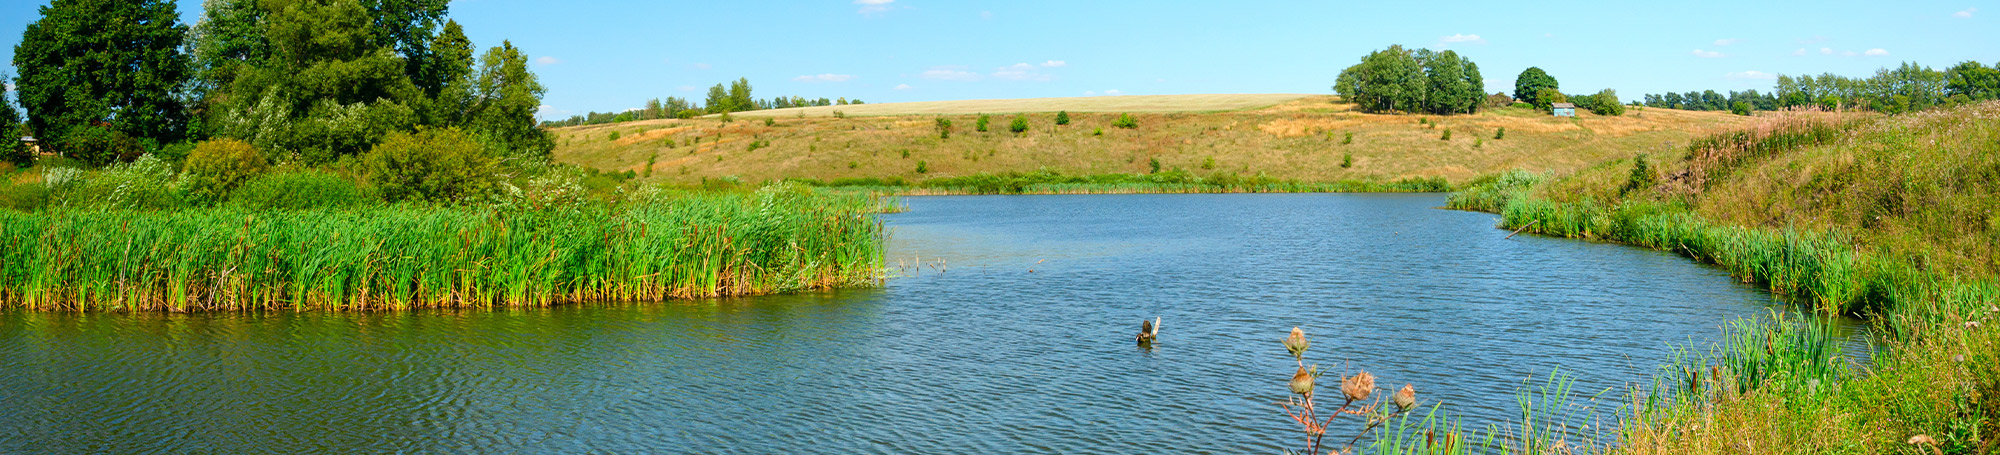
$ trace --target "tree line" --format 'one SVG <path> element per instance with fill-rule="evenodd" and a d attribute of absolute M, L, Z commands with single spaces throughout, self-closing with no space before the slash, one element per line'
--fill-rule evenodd
<path fill-rule="evenodd" d="M 675 118 L 687 119 L 704 115 L 773 109 L 864 104 L 860 99 L 850 100 L 844 97 L 836 99 L 821 98 L 813 99 L 797 96 L 779 96 L 767 99 L 752 98 L 752 86 L 746 77 L 727 84 L 718 84 L 710 88 L 703 103 L 697 104 L 679 97 L 656 98 L 647 101 L 642 108 L 620 112 L 592 112 L 582 115 L 576 115 L 563 120 L 542 122 L 543 127 L 561 127 L 625 122 L 630 121 Z"/>
<path fill-rule="evenodd" d="M 1397 44 L 1363 57 L 1360 63 L 1344 69 L 1337 78 L 1334 90 L 1362 111 L 1379 113 L 1392 112 L 1449 115 L 1474 113 L 1483 108 L 1508 106 L 1516 102 L 1527 103 L 1547 112 L 1555 103 L 1574 103 L 1579 107 L 1600 115 L 1623 115 L 1624 109 L 1613 90 L 1606 89 L 1595 94 L 1579 95 L 1563 95 L 1556 79 L 1538 67 L 1530 67 L 1517 76 L 1515 91 L 1511 97 L 1504 93 L 1484 94 L 1484 81 L 1477 64 L 1453 51 L 1409 50 Z"/>
<path fill-rule="evenodd" d="M 448 17 L 449 0 L 205 0 L 202 19 L 191 27 L 180 22 L 175 0 L 55 0 L 41 9 L 15 49 L 17 94 L 26 119 L 12 132 L 37 136 L 46 147 L 93 165 L 130 160 L 148 152 L 175 159 L 193 149 L 193 142 L 228 138 L 248 143 L 272 159 L 295 159 L 306 164 L 328 163 L 368 151 L 393 134 L 433 129 L 459 130 L 484 151 L 500 157 L 546 159 L 555 143 L 534 121 L 545 89 L 528 69 L 526 54 L 507 41 L 476 55 L 462 27 Z M 11 161 L 33 159 L 14 149 Z M 0 119 L 16 116 L 8 106 Z"/>
<path fill-rule="evenodd" d="M 1831 74 L 1797 76 L 1779 75 L 1770 92 L 1760 93 L 1756 90 L 1721 93 L 1711 90 L 1681 93 L 1647 94 L 1642 104 L 1653 107 L 1708 111 L 1728 110 L 1747 115 L 1753 111 L 1808 107 L 1828 110 L 1861 109 L 1894 114 L 1972 102 L 2000 99 L 2000 62 L 1991 67 L 1975 61 L 1967 61 L 1940 71 L 1908 61 L 1894 68 L 1880 68 L 1870 77 L 1856 78 Z"/>

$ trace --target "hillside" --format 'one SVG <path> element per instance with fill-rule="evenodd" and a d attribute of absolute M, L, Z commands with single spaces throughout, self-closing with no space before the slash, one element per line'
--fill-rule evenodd
<path fill-rule="evenodd" d="M 1460 116 L 1382 115 L 1355 112 L 1331 96 L 1265 95 L 1193 95 L 1173 97 L 1116 97 L 881 104 L 739 113 L 730 122 L 717 118 L 655 120 L 556 129 L 558 160 L 614 171 L 630 170 L 645 176 L 650 159 L 651 179 L 689 183 L 728 176 L 751 182 L 788 178 L 899 178 L 907 180 L 1046 169 L 1065 174 L 1150 173 L 1155 159 L 1163 170 L 1182 169 L 1198 175 L 1263 175 L 1300 181 L 1385 180 L 1407 177 L 1445 177 L 1455 182 L 1506 169 L 1567 171 L 1641 151 L 1670 147 L 1708 132 L 1728 128 L 1746 119 L 1724 113 L 1635 108 L 1622 117 L 1553 118 L 1523 106 Z M 1019 136 L 1006 131 L 1012 116 L 1002 112 L 1028 112 L 1029 130 Z M 1134 130 L 1111 127 L 1119 112 L 1131 112 L 1139 125 Z M 975 131 L 976 112 L 994 112 L 988 133 Z M 950 139 L 939 139 L 936 118 L 950 119 L 954 129 Z M 1073 124 L 1054 126 L 1056 110 L 1070 110 Z M 840 109 L 845 118 L 813 115 Z M 1506 137 L 1494 139 L 1502 127 Z"/>

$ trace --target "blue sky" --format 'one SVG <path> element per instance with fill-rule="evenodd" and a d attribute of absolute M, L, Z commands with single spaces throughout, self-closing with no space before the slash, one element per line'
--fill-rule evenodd
<path fill-rule="evenodd" d="M 640 107 L 645 99 L 678 96 L 697 99 L 713 84 L 746 76 L 759 96 L 855 97 L 871 103 L 963 99 L 1207 93 L 1328 93 L 1337 73 L 1367 52 L 1393 44 L 1456 50 L 1479 64 L 1490 92 L 1510 90 L 1516 73 L 1537 65 L 1556 77 L 1568 93 L 1614 88 L 1625 98 L 1665 91 L 1768 88 L 1775 74 L 1833 73 L 1859 76 L 1906 60 L 1940 68 L 1962 61 L 2000 62 L 2000 1 L 1843 1 L 1784 3 L 1728 1 L 1620 2 L 1306 2 L 821 0 L 769 1 L 545 0 L 455 0 L 451 12 L 481 49 L 509 40 L 535 57 L 534 69 L 548 88 L 545 117 Z M 7 0 L 0 5 L 0 56 L 11 62 L 12 48 L 42 1 Z M 184 0 L 181 6 L 189 23 L 199 18 L 200 1 Z"/>

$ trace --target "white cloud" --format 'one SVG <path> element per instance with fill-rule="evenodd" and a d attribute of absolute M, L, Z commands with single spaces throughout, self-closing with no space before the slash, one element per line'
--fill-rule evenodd
<path fill-rule="evenodd" d="M 562 62 L 560 60 L 551 56 L 543 56 L 536 59 L 536 63 L 542 65 L 554 65 Z"/>
<path fill-rule="evenodd" d="M 1041 64 L 1042 67 L 1049 68 L 1064 67 L 1068 64 L 1064 61 L 1058 60 L 1050 60 Z"/>
<path fill-rule="evenodd" d="M 1719 58 L 1727 56 L 1721 52 L 1713 51 L 1709 51 L 1698 49 L 1692 51 L 1692 54 L 1698 57 L 1707 58 Z"/>
<path fill-rule="evenodd" d="M 892 89 L 897 90 L 909 90 L 915 88 L 907 84 L 899 84 Z"/>
<path fill-rule="evenodd" d="M 1831 48 L 1823 47 L 1819 50 L 1822 55 L 1832 55 L 1835 53 Z"/>
<path fill-rule="evenodd" d="M 1104 94 L 1108 96 L 1119 96 L 1123 95 L 1122 91 L 1115 89 L 1105 90 Z"/>
<path fill-rule="evenodd" d="M 1747 71 L 1727 73 L 1726 77 L 1732 79 L 1761 80 L 1771 80 L 1776 78 L 1775 74 L 1752 70 Z"/>
<path fill-rule="evenodd" d="M 1864 56 L 1875 57 L 1888 56 L 1889 52 L 1884 49 L 1878 48 L 1874 48 L 1868 50 L 1863 53 Z"/>
<path fill-rule="evenodd" d="M 1741 40 L 1736 38 L 1727 38 L 1725 39 L 1719 39 L 1713 42 L 1713 45 L 1718 46 L 1729 46 L 1741 42 Z"/>
<path fill-rule="evenodd" d="M 1807 49 L 1803 48 L 1799 48 L 1791 55 L 1798 56 L 1804 56 L 1808 54 Z"/>
<path fill-rule="evenodd" d="M 1482 37 L 1476 34 L 1456 34 L 1448 36 L 1439 37 L 1440 48 L 1445 45 L 1457 43 L 1476 44 L 1484 44 L 1487 42 Z"/>
<path fill-rule="evenodd" d="M 806 82 L 810 83 L 817 82 L 844 82 L 852 79 L 856 76 L 843 74 L 832 74 L 807 75 L 801 75 L 792 79 L 797 82 Z"/>
<path fill-rule="evenodd" d="M 863 5 L 858 12 L 862 14 L 875 14 L 885 12 L 889 10 L 891 5 L 895 0 L 855 0 L 852 4 Z"/>
<path fill-rule="evenodd" d="M 695 63 L 690 65 L 691 68 L 698 70 L 708 70 L 712 68 L 712 65 L 705 63 Z"/>
<path fill-rule="evenodd" d="M 1952 14 L 1952 17 L 1959 18 L 1971 18 L 1976 11 L 1977 11 L 1977 7 L 1970 7 L 1965 10 L 1959 11 Z"/>
<path fill-rule="evenodd" d="M 1034 81 L 1043 82 L 1053 80 L 1054 76 L 1034 71 L 1035 66 L 1027 63 L 1018 63 L 1013 65 L 996 69 L 992 76 L 997 79 L 1023 81 Z"/>
<path fill-rule="evenodd" d="M 926 79 L 954 81 L 975 81 L 979 79 L 979 75 L 965 70 L 965 67 L 945 66 L 943 67 L 934 67 L 919 74 L 919 77 Z"/>

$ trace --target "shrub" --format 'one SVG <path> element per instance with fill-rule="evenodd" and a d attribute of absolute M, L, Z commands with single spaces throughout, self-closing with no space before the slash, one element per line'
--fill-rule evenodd
<path fill-rule="evenodd" d="M 1161 169 L 1161 164 L 1157 157 L 1149 158 L 1150 173 L 1155 174 L 1159 173 Z"/>
<path fill-rule="evenodd" d="M 920 174 L 926 174 L 929 170 L 926 161 L 920 160 L 917 164 L 915 171 Z"/>
<path fill-rule="evenodd" d="M 691 109 L 686 109 L 676 113 L 675 117 L 679 119 L 692 119 L 702 115 L 702 111 Z"/>
<path fill-rule="evenodd" d="M 56 149 L 68 157 L 80 160 L 94 166 L 101 166 L 116 162 L 129 161 L 135 159 L 144 152 L 137 140 L 107 125 L 89 125 L 75 128 Z"/>
<path fill-rule="evenodd" d="M 1206 170 L 1213 170 L 1216 166 L 1216 162 L 1213 156 L 1210 156 L 1205 158 L 1200 168 Z"/>
<path fill-rule="evenodd" d="M 1340 167 L 1344 169 L 1348 168 L 1352 168 L 1353 164 L 1353 157 L 1351 153 L 1345 153 L 1344 152 Z"/>
<path fill-rule="evenodd" d="M 858 168 L 859 163 L 856 161 L 850 161 L 850 162 L 846 164 L 849 169 L 854 169 Z"/>
<path fill-rule="evenodd" d="M 772 127 L 776 126 L 776 122 L 774 118 L 768 117 L 764 119 L 764 126 L 768 127 Z"/>
<path fill-rule="evenodd" d="M 615 131 L 609 132 L 609 140 L 613 141 L 617 140 L 621 137 L 619 132 Z"/>
<path fill-rule="evenodd" d="M 1349 145 L 1353 143 L 1353 139 L 1354 135 L 1352 132 L 1346 132 L 1344 137 L 1342 141 L 1341 140 L 1341 145 Z"/>
<path fill-rule="evenodd" d="M 1059 126 L 1071 124 L 1071 120 L 1069 114 L 1065 111 L 1059 111 L 1056 117 L 1055 124 Z"/>
<path fill-rule="evenodd" d="M 369 179 L 379 190 L 383 198 L 389 201 L 425 200 L 439 202 L 462 201 L 490 194 L 498 182 L 497 161 L 469 135 L 455 128 L 425 129 L 414 134 L 398 132 L 390 135 L 363 158 Z"/>
<path fill-rule="evenodd" d="M 935 128 L 939 135 L 940 139 L 949 139 L 952 129 L 952 122 L 948 119 L 940 117 L 940 118 L 935 119 Z"/>
<path fill-rule="evenodd" d="M 834 118 L 840 119 L 844 119 L 846 116 L 845 112 L 840 110 L 835 110 L 831 112 Z"/>
<path fill-rule="evenodd" d="M 1475 141 L 1474 148 L 1479 148 L 1483 147 L 1483 138 L 1476 138 Z"/>
<path fill-rule="evenodd" d="M 1651 169 L 1646 155 L 1642 154 L 1636 157 L 1634 161 L 1634 165 L 1628 177 L 1628 181 L 1624 187 L 1620 190 L 1621 195 L 1632 191 L 1651 187 L 1655 182 L 1655 177 Z"/>
<path fill-rule="evenodd" d="M 906 149 L 900 150 L 901 157 L 905 159 L 910 158 L 911 154 L 910 150 Z"/>
<path fill-rule="evenodd" d="M 1441 140 L 1445 141 L 1449 141 L 1452 136 L 1452 132 L 1448 127 L 1441 136 Z"/>
<path fill-rule="evenodd" d="M 1747 116 L 1752 115 L 1753 111 L 1753 106 L 1746 102 L 1739 102 L 1733 103 L 1731 107 L 1731 113 L 1738 115 Z"/>
<path fill-rule="evenodd" d="M 1121 113 L 1119 117 L 1112 123 L 1113 127 L 1128 129 L 1136 129 L 1138 126 L 1136 119 L 1127 113 Z"/>
<path fill-rule="evenodd" d="M 733 122 L 733 118 L 729 112 L 724 112 L 719 116 L 719 120 L 724 123 L 728 123 Z"/>
<path fill-rule="evenodd" d="M 1092 135 L 1095 136 L 1102 136 L 1104 132 L 1102 128 L 1095 128 L 1093 131 Z"/>
<path fill-rule="evenodd" d="M 975 125 L 976 132 L 988 132 L 989 128 L 990 116 L 981 113 L 977 119 Z"/>
<path fill-rule="evenodd" d="M 1025 115 L 1018 115 L 1010 122 L 1009 129 L 1010 131 L 1016 134 L 1020 134 L 1026 132 L 1029 127 L 1028 121 Z"/>
<path fill-rule="evenodd" d="M 52 169 L 45 171 L 44 178 L 51 191 L 51 202 L 66 206 L 129 209 L 165 209 L 179 207 L 182 197 L 181 180 L 169 164 L 151 155 L 143 155 L 131 162 L 112 165 L 99 172 L 95 178 L 80 178 L 81 172 L 74 169 Z"/>
<path fill-rule="evenodd" d="M 649 157 L 646 163 L 646 168 L 643 175 L 649 178 L 652 176 L 659 154 L 656 150 Z"/>
<path fill-rule="evenodd" d="M 1502 128 L 1498 128 L 1494 137 L 1495 140 L 1500 140 L 1504 139 L 1505 135 L 1505 127 L 1500 127 Z"/>
<path fill-rule="evenodd" d="M 228 193 L 247 181 L 263 173 L 267 166 L 265 156 L 248 143 L 233 139 L 216 139 L 198 143 L 188 155 L 184 170 L 192 179 L 191 195 L 203 201 L 223 201 Z"/>
<path fill-rule="evenodd" d="M 296 210 L 322 208 L 343 208 L 359 206 L 371 201 L 364 190 L 353 180 L 322 170 L 308 169 L 295 171 L 270 173 L 249 180 L 231 194 L 228 203 L 235 206 L 258 210 Z"/>

